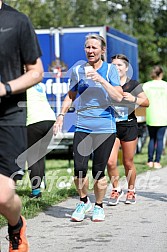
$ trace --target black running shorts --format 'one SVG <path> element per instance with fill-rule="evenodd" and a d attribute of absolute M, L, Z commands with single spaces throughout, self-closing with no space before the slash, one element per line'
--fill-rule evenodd
<path fill-rule="evenodd" d="M 138 136 L 138 125 L 136 124 L 132 126 L 118 125 L 117 123 L 117 131 L 116 136 L 120 141 L 124 141 L 127 142 L 135 140 Z"/>
<path fill-rule="evenodd" d="M 16 181 L 16 180 L 21 179 L 24 174 L 26 158 L 25 154 L 20 156 L 18 155 L 23 154 L 27 147 L 27 131 L 26 127 L 22 126 L 0 126 L 0 174 L 4 175 L 11 178 Z"/>

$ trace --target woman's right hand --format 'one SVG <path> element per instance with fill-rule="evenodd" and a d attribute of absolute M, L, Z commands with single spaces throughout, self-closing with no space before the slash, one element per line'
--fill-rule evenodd
<path fill-rule="evenodd" d="M 56 135 L 57 133 L 61 133 L 62 132 L 63 122 L 64 116 L 65 115 L 61 114 L 57 117 L 57 119 L 53 126 L 53 134 Z"/>

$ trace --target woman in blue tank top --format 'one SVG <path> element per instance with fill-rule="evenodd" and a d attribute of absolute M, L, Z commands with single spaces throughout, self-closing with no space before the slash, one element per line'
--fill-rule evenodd
<path fill-rule="evenodd" d="M 70 81 L 70 89 L 63 103 L 61 112 L 54 126 L 54 134 L 55 134 L 62 129 L 64 115 L 68 110 L 72 102 L 77 99 L 77 111 L 76 128 L 74 136 L 73 148 L 74 154 L 74 181 L 80 197 L 80 201 L 77 206 L 71 217 L 73 221 L 81 221 L 85 218 L 85 213 L 92 209 L 92 205 L 87 195 L 87 193 L 89 186 L 87 174 L 89 157 L 92 155 L 92 174 L 94 181 L 95 204 L 93 212 L 92 221 L 103 221 L 105 217 L 102 203 L 106 192 L 107 185 L 107 181 L 105 177 L 105 168 L 113 145 L 115 140 L 116 126 L 114 115 L 114 111 L 112 107 L 115 101 L 119 102 L 122 100 L 123 94 L 120 84 L 119 76 L 116 68 L 113 64 L 109 64 L 101 60 L 104 56 L 106 48 L 106 43 L 103 37 L 97 34 L 90 34 L 86 37 L 85 46 L 85 51 L 87 59 L 87 62 L 82 65 L 78 65 L 73 68 Z"/>

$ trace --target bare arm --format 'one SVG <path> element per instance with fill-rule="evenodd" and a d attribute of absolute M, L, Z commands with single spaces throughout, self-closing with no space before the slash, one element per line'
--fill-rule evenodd
<path fill-rule="evenodd" d="M 57 119 L 53 127 L 53 134 L 56 135 L 57 133 L 62 131 L 63 122 L 64 116 L 67 112 L 71 105 L 74 100 L 75 100 L 77 92 L 75 92 L 69 91 L 66 96 L 62 104 L 62 108 L 60 113 L 57 118 Z"/>
<path fill-rule="evenodd" d="M 102 76 L 101 79 L 102 77 L 101 83 L 108 93 L 112 99 L 113 99 L 118 102 L 121 102 L 123 98 L 123 91 L 121 86 L 113 86 L 104 79 L 103 78 Z"/>
<path fill-rule="evenodd" d="M 124 99 L 124 100 L 128 100 L 127 101 L 135 103 L 135 104 L 140 106 L 143 107 L 148 107 L 149 105 L 149 101 L 147 97 L 144 92 L 139 93 L 136 97 L 131 94 L 132 93 L 125 92 L 123 93 Z"/>
<path fill-rule="evenodd" d="M 88 72 L 87 76 L 90 76 L 92 80 L 97 82 L 101 83 L 101 84 L 106 90 L 111 98 L 118 102 L 121 102 L 123 98 L 123 91 L 121 86 L 113 86 L 106 80 L 94 70 L 89 72 Z"/>
<path fill-rule="evenodd" d="M 26 71 L 23 75 L 16 79 L 12 80 L 8 82 L 11 88 L 12 92 L 12 94 L 15 94 L 23 92 L 30 87 L 36 84 L 42 80 L 43 76 L 43 66 L 40 58 L 38 58 L 35 64 L 29 64 L 25 66 L 26 70 Z M 6 94 L 6 90 L 4 84 L 0 82 L 0 96 L 5 96 Z"/>

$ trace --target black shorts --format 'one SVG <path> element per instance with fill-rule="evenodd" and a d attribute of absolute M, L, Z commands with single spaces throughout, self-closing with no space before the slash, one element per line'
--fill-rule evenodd
<path fill-rule="evenodd" d="M 21 155 L 19 159 L 18 156 L 23 153 L 24 153 L 27 147 L 27 131 L 26 127 L 22 126 L 0 126 L 0 174 L 4 175 L 11 178 L 16 181 L 16 180 L 21 179 L 24 174 L 26 158 L 26 155 Z"/>
<path fill-rule="evenodd" d="M 138 136 L 138 125 L 136 124 L 132 126 L 128 126 L 122 125 L 117 124 L 117 131 L 116 136 L 120 141 L 124 141 L 127 142 L 135 140 Z"/>

